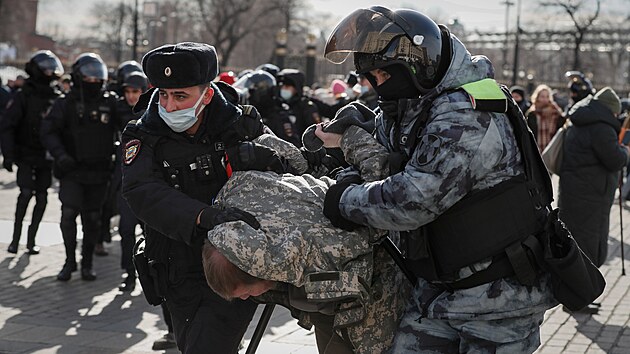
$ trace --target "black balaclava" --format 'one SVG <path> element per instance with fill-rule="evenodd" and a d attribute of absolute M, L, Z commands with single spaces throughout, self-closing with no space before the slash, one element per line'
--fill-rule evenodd
<path fill-rule="evenodd" d="M 103 83 L 99 81 L 99 82 L 92 83 L 83 81 L 81 83 L 81 89 L 83 94 L 86 101 L 93 101 L 99 98 L 100 98 L 103 85 Z"/>
<path fill-rule="evenodd" d="M 382 69 L 392 76 L 378 87 L 375 78 L 369 72 L 365 73 L 366 78 L 369 80 L 375 90 L 382 99 L 386 101 L 392 101 L 405 98 L 418 98 L 421 93 L 415 86 L 413 82 L 408 69 L 403 64 L 394 64 L 381 68 Z"/>

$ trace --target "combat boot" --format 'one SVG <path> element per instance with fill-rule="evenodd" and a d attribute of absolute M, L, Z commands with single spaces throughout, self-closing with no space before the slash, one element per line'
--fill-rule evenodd
<path fill-rule="evenodd" d="M 127 276 L 123 282 L 119 287 L 119 290 L 125 292 L 130 292 L 134 290 L 136 285 L 136 278 L 135 273 L 128 273 Z"/>
<path fill-rule="evenodd" d="M 81 278 L 84 280 L 88 281 L 92 281 L 96 279 L 96 273 L 90 268 L 83 268 L 82 266 L 81 273 Z"/>
<path fill-rule="evenodd" d="M 35 238 L 37 230 L 37 226 L 30 225 L 28 229 L 27 236 L 27 244 L 28 254 L 32 255 L 36 255 L 40 253 L 40 247 L 35 245 Z"/>
<path fill-rule="evenodd" d="M 71 278 L 71 273 L 77 270 L 77 267 L 76 262 L 66 262 L 63 267 L 61 271 L 59 272 L 57 276 L 57 280 L 62 281 L 69 281 Z"/>

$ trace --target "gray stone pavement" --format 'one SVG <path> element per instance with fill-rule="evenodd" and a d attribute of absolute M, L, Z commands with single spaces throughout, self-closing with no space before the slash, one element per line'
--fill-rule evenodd
<path fill-rule="evenodd" d="M 26 231 L 31 211 L 27 213 L 20 249 L 16 256 L 5 251 L 12 235 L 14 208 L 18 190 L 14 182 L 14 175 L 2 170 L 0 174 L 0 353 L 155 353 L 151 348 L 152 343 L 166 332 L 166 327 L 161 317 L 161 310 L 146 303 L 139 286 L 129 295 L 116 290 L 121 278 L 119 237 L 115 236 L 110 244 L 106 245 L 110 255 L 105 257 L 95 257 L 94 268 L 99 278 L 93 282 L 85 282 L 74 272 L 72 280 L 66 283 L 56 281 L 56 275 L 65 260 L 59 224 L 60 208 L 55 186 L 50 189 L 49 202 L 37 240 L 42 249 L 41 255 L 31 256 L 25 253 Z M 557 307 L 547 312 L 541 331 L 541 346 L 536 353 L 630 353 L 630 276 L 621 276 L 620 239 L 620 224 L 619 209 L 616 203 L 611 212 L 611 237 L 609 241 L 609 259 L 602 269 L 607 281 L 607 288 L 600 299 L 602 306 L 598 314 L 592 315 L 579 314 L 569 315 Z M 301 329 L 284 309 L 277 307 L 266 331 L 258 352 L 264 354 L 281 353 L 317 354 L 313 332 Z M 625 233 L 630 233 L 630 210 L 622 209 Z M 262 308 L 261 306 L 246 335 L 244 345 L 248 343 Z M 626 251 L 630 251 L 629 241 L 625 241 Z M 178 353 L 176 349 L 165 353 Z"/>

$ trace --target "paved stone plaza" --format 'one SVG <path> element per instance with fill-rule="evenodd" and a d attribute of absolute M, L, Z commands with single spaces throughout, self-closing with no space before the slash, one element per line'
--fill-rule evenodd
<path fill-rule="evenodd" d="M 66 283 L 57 281 L 56 276 L 64 261 L 64 251 L 59 227 L 60 209 L 56 186 L 50 189 L 48 205 L 37 240 L 42 249 L 41 255 L 29 256 L 25 251 L 26 231 L 30 215 L 29 209 L 18 255 L 9 254 L 6 250 L 12 234 L 14 210 L 18 189 L 14 181 L 15 175 L 2 170 L 0 174 L 0 285 L 0 353 L 156 353 L 151 350 L 152 343 L 166 332 L 166 327 L 161 318 L 161 308 L 147 305 L 139 286 L 131 294 L 119 292 L 117 288 L 121 280 L 119 236 L 115 236 L 110 244 L 106 244 L 110 256 L 94 258 L 94 266 L 98 279 L 92 283 L 81 280 L 78 272 L 73 273 L 73 279 Z M 598 314 L 592 315 L 581 314 L 569 315 L 558 306 L 548 312 L 542 327 L 542 344 L 537 353 L 630 353 L 630 276 L 621 276 L 620 218 L 619 208 L 616 203 L 611 212 L 611 224 L 608 262 L 601 268 L 607 280 L 607 287 L 601 299 L 602 307 Z M 299 327 L 286 311 L 277 307 L 257 353 L 269 354 L 284 353 L 316 354 L 314 334 Z M 630 209 L 623 209 L 625 235 L 630 234 Z M 246 335 L 246 346 L 257 321 L 258 314 Z M 627 258 L 630 248 L 627 235 L 625 245 Z M 166 353 L 178 353 L 176 349 Z"/>

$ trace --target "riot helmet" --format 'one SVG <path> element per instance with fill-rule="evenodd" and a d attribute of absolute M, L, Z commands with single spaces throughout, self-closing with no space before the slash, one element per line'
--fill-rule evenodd
<path fill-rule="evenodd" d="M 273 64 L 268 63 L 260 65 L 253 71 L 263 70 L 271 74 L 272 76 L 276 77 L 279 72 L 280 72 L 280 68 Z"/>
<path fill-rule="evenodd" d="M 273 97 L 276 80 L 270 73 L 262 70 L 258 70 L 244 76 L 235 82 L 233 85 L 248 101 L 252 105 L 261 110 L 264 110 L 274 104 Z"/>
<path fill-rule="evenodd" d="M 450 34 L 445 26 L 439 26 L 432 20 L 418 11 L 403 9 L 393 11 L 381 6 L 373 6 L 367 9 L 358 9 L 342 20 L 332 32 L 327 42 L 324 55 L 327 60 L 337 64 L 344 62 L 350 54 L 354 53 L 354 63 L 358 73 L 366 76 L 378 91 L 370 71 L 380 69 L 387 71 L 400 72 L 400 70 L 391 70 L 396 66 L 405 68 L 404 72 L 409 76 L 415 88 L 423 95 L 438 85 L 444 76 L 451 60 L 451 47 Z"/>
<path fill-rule="evenodd" d="M 64 73 L 63 67 L 58 57 L 52 52 L 48 50 L 41 50 L 34 53 L 34 54 L 26 64 L 25 69 L 26 73 L 28 73 L 30 78 L 35 81 L 48 82 L 60 78 Z"/>
<path fill-rule="evenodd" d="M 94 53 L 84 53 L 79 55 L 72 66 L 72 71 L 71 75 L 74 85 L 78 84 L 82 81 L 87 79 L 90 80 L 96 80 L 104 82 L 108 79 L 108 74 L 107 67 L 99 55 Z"/>
<path fill-rule="evenodd" d="M 122 82 L 122 87 L 131 87 L 139 89 L 144 93 L 148 88 L 148 80 L 146 76 L 143 72 L 139 71 L 135 71 L 130 73 L 126 76 Z"/>
<path fill-rule="evenodd" d="M 116 82 L 120 85 L 125 81 L 126 77 L 132 73 L 137 72 L 143 72 L 141 64 L 134 60 L 129 60 L 131 61 L 126 61 L 120 64 L 116 70 Z"/>
<path fill-rule="evenodd" d="M 591 82 L 582 72 L 578 71 L 566 71 L 565 76 L 569 81 L 567 87 L 570 91 L 570 95 L 574 102 L 578 102 L 589 95 L 596 93 Z"/>

